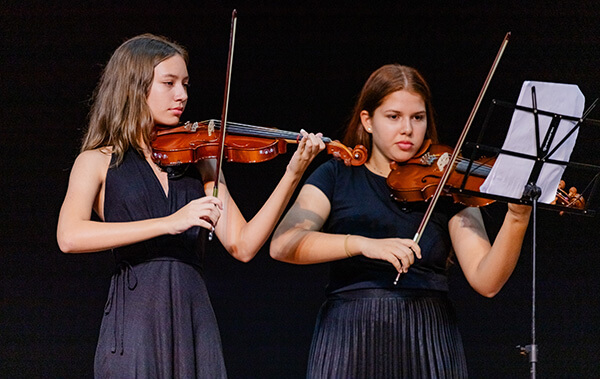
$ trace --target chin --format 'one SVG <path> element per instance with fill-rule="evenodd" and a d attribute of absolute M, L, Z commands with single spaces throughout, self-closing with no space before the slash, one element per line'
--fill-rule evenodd
<path fill-rule="evenodd" d="M 175 120 L 159 120 L 155 121 L 155 124 L 159 125 L 168 126 L 177 126 L 180 122 L 179 118 Z"/>
<path fill-rule="evenodd" d="M 414 153 L 404 153 L 396 155 L 396 156 L 393 160 L 399 163 L 403 163 L 411 159 L 414 155 Z"/>

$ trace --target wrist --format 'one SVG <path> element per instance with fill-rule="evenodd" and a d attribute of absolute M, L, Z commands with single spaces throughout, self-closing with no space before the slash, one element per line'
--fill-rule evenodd
<path fill-rule="evenodd" d="M 348 245 L 348 241 L 351 236 L 352 235 L 348 234 L 345 236 L 344 243 L 344 249 L 345 253 L 348 258 L 352 258 L 353 256 L 349 249 Z"/>
<path fill-rule="evenodd" d="M 290 167 L 289 163 L 280 182 L 285 182 L 289 183 L 290 186 L 294 188 L 299 184 L 303 174 L 301 171 L 300 173 L 294 170 Z"/>
<path fill-rule="evenodd" d="M 159 217 L 161 218 L 154 219 L 155 225 L 157 229 L 157 233 L 160 235 L 173 235 L 177 234 L 177 232 L 175 228 L 171 226 L 171 223 L 169 222 L 170 214 L 169 216 Z"/>
<path fill-rule="evenodd" d="M 354 257 L 358 255 L 362 254 L 362 250 L 356 246 L 358 242 L 359 244 L 362 237 L 360 236 L 349 234 L 345 236 L 344 241 L 344 251 L 347 257 L 350 258 Z"/>
<path fill-rule="evenodd" d="M 525 205 L 513 205 L 508 207 L 507 215 L 507 219 L 513 222 L 518 223 L 529 223 L 530 216 L 532 211 L 532 207 Z"/>
<path fill-rule="evenodd" d="M 284 176 L 289 176 L 292 180 L 297 181 L 299 181 L 302 176 L 304 172 L 304 170 L 298 170 L 297 165 L 293 165 L 293 161 L 290 161 L 286 167 L 286 172 L 285 170 Z"/>

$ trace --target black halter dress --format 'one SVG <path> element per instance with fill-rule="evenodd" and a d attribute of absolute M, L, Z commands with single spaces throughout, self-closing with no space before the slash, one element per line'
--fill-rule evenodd
<path fill-rule="evenodd" d="M 222 353 L 220 336 L 214 314 L 202 276 L 201 266 L 206 230 L 196 227 L 178 235 L 166 235 L 113 250 L 116 263 L 116 270 L 113 276 L 102 322 L 95 360 L 95 376 L 101 378 L 117 377 L 126 378 L 142 377 L 149 378 L 217 378 L 226 377 Z M 205 196 L 201 179 L 194 168 L 190 167 L 184 175 L 175 179 L 169 179 L 169 190 L 166 194 L 148 162 L 134 151 L 128 151 L 122 163 L 116 167 L 112 164 L 107 173 L 104 212 L 106 222 L 126 222 L 167 216 L 175 212 L 194 199 Z"/>

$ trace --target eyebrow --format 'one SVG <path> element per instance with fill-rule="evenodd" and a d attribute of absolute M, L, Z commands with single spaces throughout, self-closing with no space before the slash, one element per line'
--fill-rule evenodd
<path fill-rule="evenodd" d="M 382 111 L 387 112 L 402 113 L 406 113 L 403 111 L 402 111 L 392 108 L 388 108 L 390 109 L 385 109 Z M 410 114 L 414 114 L 427 113 L 427 111 L 425 108 L 424 110 L 420 110 L 415 112 L 410 113 Z"/>
<path fill-rule="evenodd" d="M 167 74 L 163 74 L 159 76 L 164 79 L 169 78 L 177 79 L 180 77 L 174 74 L 166 73 Z M 182 80 L 186 80 L 189 79 L 189 76 L 185 76 L 187 77 L 182 78 Z"/>

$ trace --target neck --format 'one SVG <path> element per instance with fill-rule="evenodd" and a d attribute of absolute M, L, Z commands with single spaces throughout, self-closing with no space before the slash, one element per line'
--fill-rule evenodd
<path fill-rule="evenodd" d="M 151 157 L 152 151 L 151 147 L 147 146 L 142 137 L 140 136 L 138 139 L 138 143 L 144 153 L 144 154 L 147 158 Z"/>
<path fill-rule="evenodd" d="M 390 160 L 384 157 L 379 156 L 375 155 L 372 155 L 367 163 L 366 162 L 366 167 L 372 172 L 378 175 L 386 177 L 390 174 L 391 170 L 390 165 Z"/>

